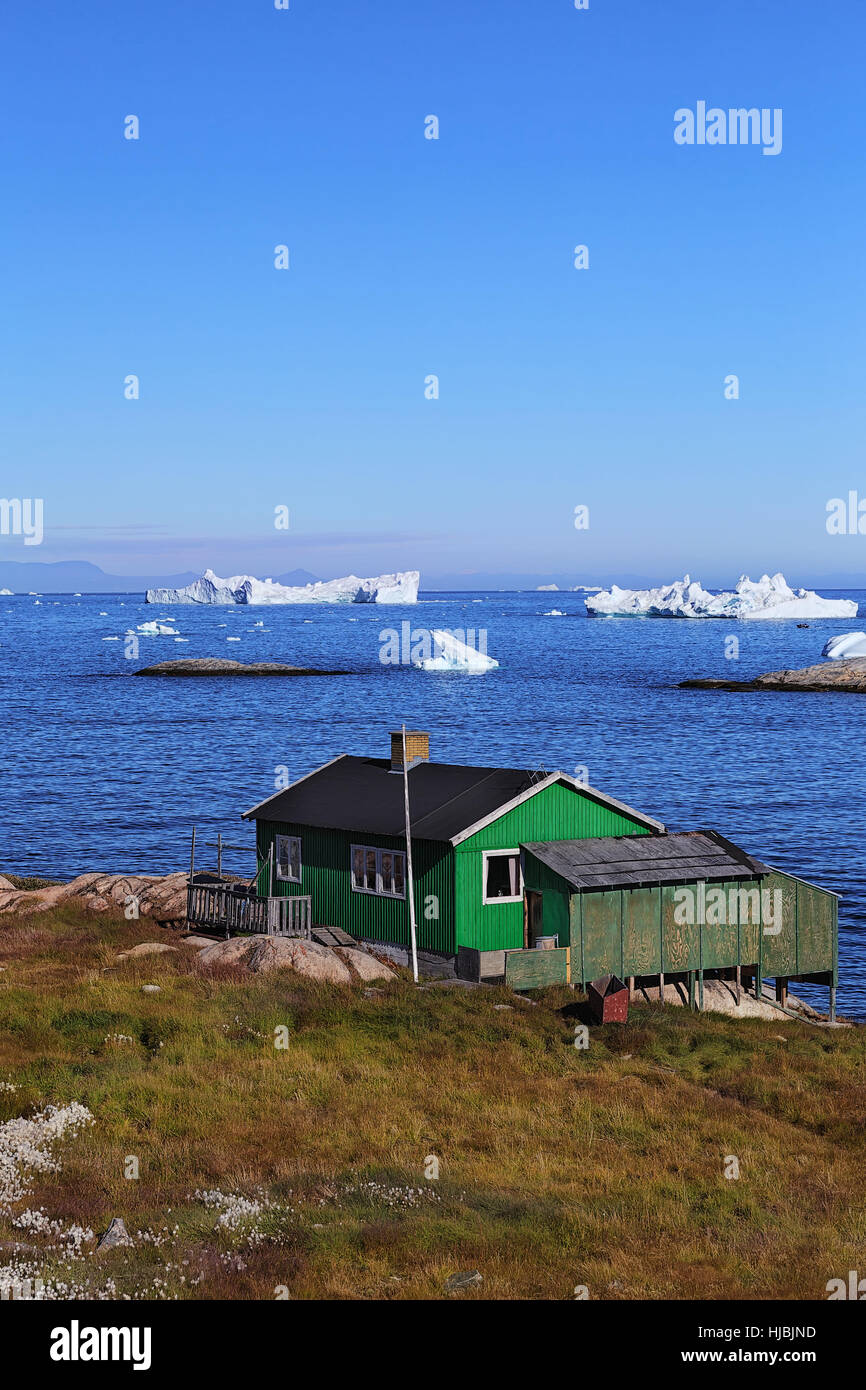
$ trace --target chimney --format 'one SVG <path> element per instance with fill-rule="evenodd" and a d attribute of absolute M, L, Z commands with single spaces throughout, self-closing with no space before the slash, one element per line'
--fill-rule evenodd
<path fill-rule="evenodd" d="M 416 762 L 424 760 L 429 762 L 429 733 L 419 731 L 411 731 L 407 730 L 405 735 L 406 747 L 407 768 L 411 768 Z M 402 731 L 391 732 L 391 771 L 403 772 L 403 736 Z"/>

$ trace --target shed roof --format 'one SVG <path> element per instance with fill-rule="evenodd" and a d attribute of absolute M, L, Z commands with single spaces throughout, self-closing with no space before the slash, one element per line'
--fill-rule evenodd
<path fill-rule="evenodd" d="M 711 829 L 649 836 L 623 836 L 524 844 L 523 848 L 558 874 L 575 889 L 648 886 L 702 880 L 721 880 L 756 877 L 768 873 L 767 867 Z"/>
<path fill-rule="evenodd" d="M 408 771 L 412 835 L 435 841 L 458 842 L 546 786 L 560 781 L 586 797 L 631 817 L 650 830 L 663 831 L 661 823 L 560 772 L 542 774 L 524 769 L 478 767 L 417 761 Z M 405 830 L 403 777 L 391 770 L 390 760 L 343 755 L 242 814 L 244 819 L 265 819 L 326 828 L 372 833 L 392 837 L 402 836 Z"/>

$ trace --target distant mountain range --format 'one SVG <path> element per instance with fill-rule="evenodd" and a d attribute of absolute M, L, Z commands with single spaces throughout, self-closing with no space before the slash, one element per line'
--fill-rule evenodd
<path fill-rule="evenodd" d="M 170 575 L 151 573 L 141 576 L 118 576 L 107 574 L 97 566 L 87 561 L 35 562 L 17 562 L 0 560 L 0 588 L 9 588 L 15 593 L 83 593 L 143 592 L 148 588 L 181 588 L 200 577 L 198 573 L 191 571 Z M 285 585 L 302 585 L 316 581 L 318 577 L 305 570 L 299 569 L 272 578 Z"/>

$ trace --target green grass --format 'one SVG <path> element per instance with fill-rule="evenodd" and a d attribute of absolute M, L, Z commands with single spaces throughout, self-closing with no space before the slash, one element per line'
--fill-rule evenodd
<path fill-rule="evenodd" d="M 93 1113 L 95 1124 L 59 1146 L 60 1172 L 35 1175 L 31 1190 L 0 1222 L 0 1242 L 27 1241 L 46 1279 L 61 1272 L 93 1292 L 112 1279 L 117 1292 L 149 1296 L 272 1298 L 281 1286 L 294 1298 L 439 1298 L 450 1273 L 478 1268 L 485 1284 L 459 1298 L 571 1298 L 580 1284 L 595 1298 L 822 1298 L 827 1280 L 862 1265 L 866 1053 L 863 1029 L 823 1030 L 792 1022 L 730 1019 L 656 1007 L 634 1009 L 631 1023 L 591 1029 L 588 1051 L 574 1048 L 574 994 L 563 988 L 537 992 L 534 1008 L 502 990 L 415 990 L 405 976 L 369 1000 L 361 988 L 318 985 L 287 972 L 261 977 L 199 974 L 194 951 L 114 963 L 118 950 L 158 934 L 154 927 L 65 910 L 0 925 L 0 1078 L 19 1089 L 0 1092 L 0 1122 L 50 1104 L 81 1102 Z M 102 1231 L 112 1215 L 123 1215 L 129 1229 L 163 1236 L 66 1265 L 60 1254 L 10 1222 L 24 1206 Z M 194 1193 L 212 1189 L 268 1202 L 251 1222 L 231 1230 Z M 741 1177 L 725 1179 L 725 1156 L 737 1156 Z M 429 1154 L 440 1160 L 438 1182 L 424 1176 Z M 288 1049 L 274 1048 L 274 1029 L 288 1028 Z M 130 1156 L 138 1160 L 138 1179 L 123 1176 Z M 145 981 L 161 985 L 158 995 L 140 993 Z"/>

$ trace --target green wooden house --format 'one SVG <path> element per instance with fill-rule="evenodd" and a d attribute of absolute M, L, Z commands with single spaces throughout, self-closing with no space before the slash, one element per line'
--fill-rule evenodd
<path fill-rule="evenodd" d="M 628 977 L 688 976 L 699 982 L 711 971 L 746 969 L 755 980 L 771 973 L 782 979 L 819 979 L 835 988 L 837 971 L 836 895 L 765 866 L 711 831 L 671 835 L 660 822 L 563 773 L 443 764 L 430 761 L 427 734 L 406 734 L 415 911 L 419 950 L 456 958 L 459 972 L 479 978 L 502 976 L 519 988 L 560 980 L 582 984 L 605 973 Z M 260 896 L 310 898 L 314 924 L 339 928 L 358 939 L 406 946 L 409 940 L 402 734 L 391 734 L 391 757 L 371 758 L 341 755 L 243 814 L 256 822 Z"/>

